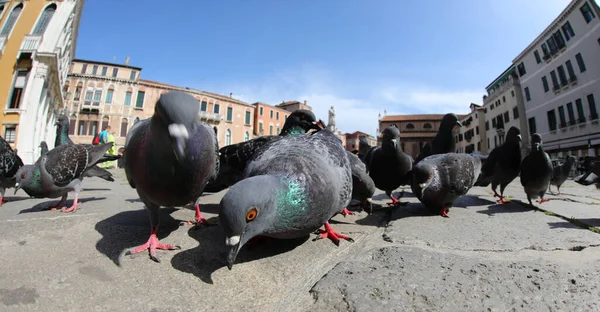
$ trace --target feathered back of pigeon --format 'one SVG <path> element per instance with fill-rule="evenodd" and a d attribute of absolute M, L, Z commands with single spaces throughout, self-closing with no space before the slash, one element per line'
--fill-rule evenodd
<path fill-rule="evenodd" d="M 104 155 L 108 149 L 112 148 L 113 142 L 107 144 L 95 145 L 87 144 L 61 145 L 48 152 L 42 159 L 45 159 L 44 168 L 52 178 L 55 185 L 60 186 L 66 186 L 73 180 L 81 177 L 84 171 L 95 165 Z"/>
<path fill-rule="evenodd" d="M 0 176 L 7 178 L 13 178 L 16 174 L 19 168 L 24 165 L 20 157 L 12 149 L 9 144 L 4 138 L 0 136 Z"/>

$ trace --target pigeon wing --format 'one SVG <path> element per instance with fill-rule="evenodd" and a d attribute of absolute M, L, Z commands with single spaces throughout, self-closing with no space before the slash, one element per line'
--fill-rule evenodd
<path fill-rule="evenodd" d="M 81 176 L 90 163 L 90 155 L 87 149 L 84 145 L 61 145 L 49 152 L 48 151 L 45 167 L 46 171 L 50 174 L 55 185 L 61 187 L 65 186 L 75 179 Z"/>

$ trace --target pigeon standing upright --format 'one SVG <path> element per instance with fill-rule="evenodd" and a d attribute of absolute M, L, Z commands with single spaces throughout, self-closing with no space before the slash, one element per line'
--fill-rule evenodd
<path fill-rule="evenodd" d="M 350 162 L 352 175 L 352 199 L 360 201 L 360 206 L 363 210 L 368 211 L 369 214 L 372 213 L 372 197 L 374 194 L 376 188 L 374 182 L 367 172 L 366 166 L 359 157 L 351 152 L 347 151 L 347 156 Z M 342 211 L 342 215 L 355 214 L 346 209 Z"/>
<path fill-rule="evenodd" d="M 429 209 L 439 212 L 443 217 L 447 217 L 448 210 L 453 204 L 455 200 L 467 193 L 474 184 L 481 171 L 481 159 L 467 154 L 449 153 L 428 156 L 414 166 L 412 170 L 412 181 L 411 188 L 416 197 Z"/>
<path fill-rule="evenodd" d="M 533 206 L 532 199 L 541 198 L 537 203 L 542 203 L 549 200 L 543 198 L 549 186 L 553 171 L 553 167 L 550 158 L 543 148 L 542 143 L 542 138 L 540 134 L 534 133 L 531 137 L 531 150 L 527 156 L 522 160 L 520 179 L 521 183 L 524 188 L 529 204 Z"/>
<path fill-rule="evenodd" d="M 148 250 L 151 259 L 157 262 L 156 249 L 172 250 L 179 248 L 173 245 L 160 243 L 156 235 L 159 224 L 159 210 L 160 206 L 181 207 L 199 198 L 207 182 L 218 174 L 219 166 L 217 137 L 212 127 L 200 120 L 200 107 L 198 101 L 188 93 L 177 91 L 171 91 L 160 96 L 156 104 L 153 117 L 137 123 L 127 137 L 124 156 L 124 166 L 127 179 L 131 186 L 135 188 L 150 215 L 151 233 L 146 243 L 128 252 L 130 254 Z"/>
<path fill-rule="evenodd" d="M 557 195 L 561 195 L 560 191 L 560 187 L 567 179 L 572 169 L 572 168 L 576 161 L 575 157 L 573 155 L 569 155 L 566 160 L 562 165 L 557 166 L 553 168 L 553 174 L 549 185 L 556 185 L 558 193 Z M 551 187 L 549 187 L 549 191 L 551 192 Z"/>
<path fill-rule="evenodd" d="M 518 175 L 520 171 L 522 158 L 521 153 L 521 143 L 522 139 L 520 133 L 520 129 L 514 126 L 507 131 L 505 142 L 501 146 L 494 148 L 487 158 L 483 163 L 481 170 L 481 174 L 475 184 L 475 186 L 487 186 L 491 181 L 494 196 L 499 198 L 498 202 L 503 203 L 509 202 L 504 199 L 503 193 L 507 185 L 511 183 Z M 500 195 L 496 190 L 498 185 L 500 185 Z"/>
<path fill-rule="evenodd" d="M 73 145 L 74 143 L 69 137 L 69 118 L 63 114 L 59 114 L 57 120 L 55 124 L 57 126 L 57 130 L 55 142 L 55 147 L 62 145 Z M 85 171 L 84 177 L 98 177 L 110 182 L 113 182 L 114 180 L 111 173 L 105 169 L 101 168 L 97 166 L 94 166 Z"/>
<path fill-rule="evenodd" d="M 419 162 L 423 159 L 431 155 L 450 153 L 454 153 L 456 150 L 456 144 L 453 133 L 454 126 L 462 127 L 462 123 L 458 119 L 456 115 L 452 113 L 449 113 L 443 116 L 438 132 L 431 142 L 426 143 L 417 157 L 415 164 Z"/>
<path fill-rule="evenodd" d="M 367 153 L 364 157 L 367 171 L 374 183 L 376 188 L 383 190 L 392 201 L 387 205 L 396 206 L 408 204 L 399 201 L 393 196 L 392 192 L 400 186 L 410 184 L 410 173 L 413 164 L 411 158 L 403 152 L 399 139 L 400 131 L 395 125 L 391 125 L 383 130 L 382 142 L 381 147 L 377 147 L 369 148 Z M 365 141 L 362 145 L 368 145 Z"/>
<path fill-rule="evenodd" d="M 329 219 L 334 215 L 341 212 L 351 200 L 352 182 L 350 163 L 345 150 L 336 135 L 326 128 L 312 135 L 304 135 L 288 136 L 268 143 L 255 154 L 247 166 L 242 180 L 232 186 L 221 200 L 219 218 L 226 235 L 226 243 L 230 248 L 227 260 L 228 267 L 231 268 L 240 249 L 248 240 L 259 235 L 284 239 L 298 238 L 309 234 L 324 225 L 326 230 L 320 230 L 320 234 L 317 238 L 330 238 L 337 246 L 340 239 L 352 241 L 349 237 L 336 233 L 329 224 Z"/>
<path fill-rule="evenodd" d="M 4 197 L 6 189 L 7 188 L 15 187 L 16 181 L 16 175 L 19 169 L 24 165 L 21 159 L 14 150 L 13 151 L 10 145 L 4 138 L 0 136 L 0 202 L 0 206 L 5 202 Z"/>
<path fill-rule="evenodd" d="M 44 141 L 43 140 L 40 144 L 40 157 L 43 156 L 49 151 L 47 143 Z"/>
<path fill-rule="evenodd" d="M 81 183 L 86 170 L 101 162 L 114 160 L 115 158 L 105 154 L 107 150 L 111 148 L 112 143 L 108 144 L 98 145 L 85 144 L 65 145 L 58 146 L 43 155 L 32 165 L 26 165 L 17 171 L 15 193 L 22 188 L 28 195 L 38 198 L 54 198 L 61 197 L 59 203 L 50 209 L 60 208 L 66 200 L 69 191 L 75 191 L 73 205 L 62 212 L 75 212 L 78 207 L 78 195 L 81 190 Z"/>

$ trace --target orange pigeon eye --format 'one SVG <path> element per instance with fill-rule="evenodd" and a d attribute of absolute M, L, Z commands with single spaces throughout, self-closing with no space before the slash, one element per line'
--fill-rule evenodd
<path fill-rule="evenodd" d="M 433 175 L 431 173 L 428 178 L 431 179 Z"/>
<path fill-rule="evenodd" d="M 254 220 L 256 217 L 258 213 L 257 209 L 255 208 L 253 208 L 249 210 L 246 215 L 246 219 L 248 222 Z"/>
<path fill-rule="evenodd" d="M 21 179 L 25 179 L 25 175 L 23 172 L 21 175 Z"/>

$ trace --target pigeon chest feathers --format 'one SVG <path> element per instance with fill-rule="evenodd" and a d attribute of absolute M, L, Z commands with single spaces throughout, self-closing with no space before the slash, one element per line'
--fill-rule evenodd
<path fill-rule="evenodd" d="M 297 219 L 306 215 L 308 208 L 308 202 L 306 192 L 305 182 L 299 178 L 288 179 L 286 178 L 281 178 L 281 183 L 287 187 L 285 187 L 277 190 L 276 199 L 277 214 L 280 216 L 283 223 L 290 223 L 286 225 L 294 224 Z"/>

